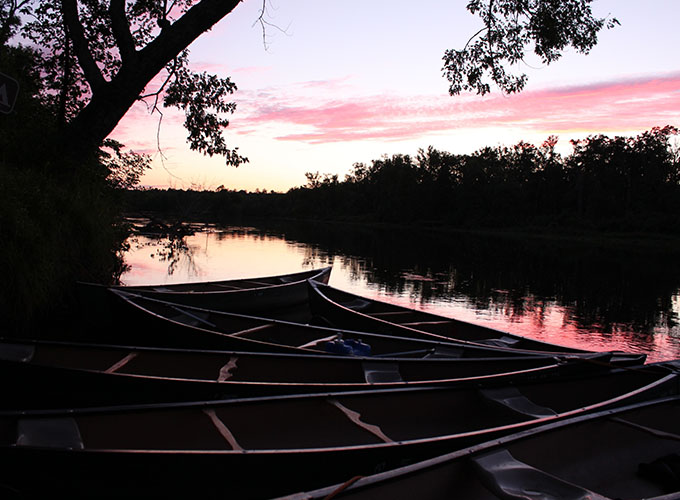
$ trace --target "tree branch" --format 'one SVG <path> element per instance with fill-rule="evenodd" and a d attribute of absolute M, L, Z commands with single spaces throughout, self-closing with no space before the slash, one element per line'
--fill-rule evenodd
<path fill-rule="evenodd" d="M 124 63 L 134 57 L 136 53 L 134 40 L 130 31 L 128 22 L 125 13 L 125 0 L 111 0 L 109 7 L 109 13 L 111 20 L 113 34 L 120 52 L 121 59 Z"/>
<path fill-rule="evenodd" d="M 68 34 L 72 41 L 79 64 L 93 93 L 95 93 L 105 85 L 106 81 L 98 67 L 89 50 L 85 37 L 83 27 L 79 19 L 77 9 L 77 0 L 61 0 L 64 22 L 68 29 Z"/>
<path fill-rule="evenodd" d="M 137 56 L 133 62 L 123 63 L 121 70 L 113 80 L 133 80 L 140 87 L 135 98 L 139 95 L 145 85 L 157 74 L 178 54 L 185 49 L 196 39 L 227 15 L 239 4 L 241 0 L 201 0 L 188 10 L 174 23 L 164 28 L 156 38 L 140 50 L 136 51 Z"/>
<path fill-rule="evenodd" d="M 117 74 L 108 83 L 104 80 L 95 65 L 101 85 L 100 92 L 93 91 L 93 97 L 69 125 L 67 136 L 73 138 L 69 147 L 83 147 L 100 144 L 111 132 L 133 103 L 139 98 L 148 82 L 158 74 L 167 64 L 201 35 L 232 11 L 239 4 L 241 0 L 201 0 L 188 10 L 174 23 L 164 28 L 156 38 L 140 50 L 136 50 L 136 57 L 123 62 Z M 75 0 L 61 0 L 64 5 L 71 8 L 70 17 L 76 14 Z M 80 37 L 82 42 L 82 26 L 77 23 L 80 28 Z M 94 64 L 90 55 L 89 62 Z"/>

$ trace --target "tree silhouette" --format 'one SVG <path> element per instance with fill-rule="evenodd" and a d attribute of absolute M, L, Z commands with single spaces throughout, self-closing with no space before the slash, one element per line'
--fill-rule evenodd
<path fill-rule="evenodd" d="M 205 73 L 194 73 L 188 69 L 188 46 L 237 7 L 239 0 L 64 0 L 53 2 L 31 0 L 0 0 L 0 43 L 4 46 L 17 33 L 37 46 L 39 55 L 36 59 L 45 80 L 44 95 L 61 124 L 60 136 L 66 146 L 65 150 L 90 151 L 99 148 L 131 106 L 140 99 L 149 99 L 152 109 L 158 109 L 160 103 L 185 110 L 189 147 L 205 154 L 225 156 L 227 164 L 236 166 L 247 160 L 225 142 L 222 131 L 229 124 L 225 115 L 235 112 L 235 104 L 227 100 L 237 87 L 228 77 L 224 79 Z M 481 80 L 485 72 L 505 91 L 520 91 L 526 78 L 506 75 L 503 63 L 512 64 L 523 57 L 525 47 L 532 42 L 538 55 L 547 63 L 557 60 L 564 48 L 571 46 L 585 53 L 596 43 L 599 30 L 616 22 L 593 18 L 589 5 L 592 0 L 471 0 L 466 8 L 481 17 L 485 27 L 460 51 L 447 51 L 444 57 L 446 75 L 452 83 L 451 93 L 467 90 L 489 92 L 489 85 Z M 156 89 L 148 90 L 149 83 L 165 68 L 166 80 Z M 260 21 L 265 29 L 264 15 L 268 0 L 263 0 Z M 19 28 L 21 18 L 30 20 Z"/>
<path fill-rule="evenodd" d="M 520 92 L 527 82 L 526 74 L 514 75 L 507 73 L 505 66 L 512 65 L 524 60 L 528 46 L 533 45 L 533 52 L 547 65 L 559 59 L 564 49 L 571 46 L 578 52 L 586 54 L 597 44 L 597 34 L 604 28 L 612 28 L 620 23 L 614 18 L 610 19 L 594 18 L 590 6 L 593 0 L 470 0 L 466 9 L 482 18 L 483 27 L 471 37 L 462 50 L 446 50 L 444 57 L 444 69 L 446 77 L 451 83 L 449 91 L 453 95 L 464 91 L 474 91 L 483 95 L 491 91 L 487 77 L 507 93 Z"/>

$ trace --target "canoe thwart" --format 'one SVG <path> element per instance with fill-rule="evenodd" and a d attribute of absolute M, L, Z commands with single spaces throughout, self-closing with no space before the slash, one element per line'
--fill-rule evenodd
<path fill-rule="evenodd" d="M 378 383 L 403 382 L 403 380 L 399 371 L 399 367 L 398 363 L 379 363 L 367 361 L 363 361 L 362 365 L 366 382 L 370 384 Z"/>
<path fill-rule="evenodd" d="M 38 419 L 20 419 L 17 424 L 17 435 L 16 446 L 22 446 L 57 448 L 84 449 L 84 446 L 77 422 L 73 418 L 67 417 L 62 418 Z"/>
<path fill-rule="evenodd" d="M 565 500 L 607 500 L 603 496 L 581 487 L 567 482 L 515 459 L 508 450 L 504 449 L 477 457 L 471 459 L 476 469 L 481 482 L 500 499 L 535 500 L 550 498 Z"/>
<path fill-rule="evenodd" d="M 370 424 L 361 420 L 361 414 L 341 404 L 337 399 L 332 398 L 327 401 L 344 413 L 349 420 L 361 428 L 366 430 L 386 443 L 390 443 L 394 442 L 391 438 L 386 435 L 378 425 Z"/>
<path fill-rule="evenodd" d="M 218 378 L 218 382 L 224 382 L 232 377 L 237 366 L 238 357 L 234 356 L 230 358 L 228 363 L 221 367 Z"/>
<path fill-rule="evenodd" d="M 672 440 L 680 441 L 680 434 L 668 432 L 632 422 L 619 417 L 611 417 L 610 420 L 623 424 L 648 433 L 656 437 Z"/>
<path fill-rule="evenodd" d="M 216 429 L 230 446 L 232 450 L 243 451 L 243 447 L 238 443 L 233 434 L 230 430 L 224 423 L 217 415 L 213 409 L 208 408 L 203 410 L 203 411 L 209 418 L 215 427 Z"/>
<path fill-rule="evenodd" d="M 549 408 L 538 405 L 530 400 L 525 396 L 515 387 L 507 386 L 509 387 L 491 388 L 480 389 L 480 392 L 483 397 L 488 400 L 506 407 L 520 414 L 538 418 L 555 416 L 556 412 Z"/>
<path fill-rule="evenodd" d="M 126 365 L 131 361 L 137 357 L 139 353 L 137 352 L 132 352 L 127 355 L 120 360 L 104 371 L 104 373 L 115 373 Z"/>
<path fill-rule="evenodd" d="M 3 343 L 0 347 L 0 360 L 6 361 L 23 362 L 30 362 L 35 354 L 35 347 L 31 345 L 23 344 Z"/>

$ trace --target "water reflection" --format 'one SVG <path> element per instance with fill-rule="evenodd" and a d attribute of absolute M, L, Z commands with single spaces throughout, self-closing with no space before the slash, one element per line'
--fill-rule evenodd
<path fill-rule="evenodd" d="M 616 349 L 648 353 L 650 360 L 680 358 L 680 328 L 677 322 L 680 282 L 678 254 L 668 250 L 589 245 L 563 241 L 532 241 L 465 234 L 436 235 L 387 229 L 380 231 L 323 225 L 290 224 L 276 227 L 241 227 L 193 226 L 195 233 L 182 236 L 181 242 L 139 234 L 127 257 L 131 269 L 121 279 L 131 284 L 176 282 L 280 274 L 334 263 L 330 284 L 357 293 L 487 325 L 555 343 L 600 350 Z"/>

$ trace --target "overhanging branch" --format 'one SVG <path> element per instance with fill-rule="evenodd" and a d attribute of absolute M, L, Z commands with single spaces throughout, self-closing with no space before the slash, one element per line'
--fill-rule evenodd
<path fill-rule="evenodd" d="M 77 0 L 61 0 L 62 10 L 64 21 L 69 31 L 69 35 L 84 75 L 93 93 L 95 93 L 105 85 L 106 81 L 91 54 L 84 33 L 83 27 L 78 16 Z"/>
<path fill-rule="evenodd" d="M 136 54 L 134 40 L 130 31 L 128 22 L 125 13 L 125 0 L 111 0 L 109 7 L 109 15 L 111 19 L 112 32 L 113 32 L 123 63 L 129 60 Z"/>
<path fill-rule="evenodd" d="M 207 31 L 228 14 L 239 4 L 241 0 L 202 0 L 186 11 L 177 21 L 162 30 L 158 37 L 138 52 L 140 66 L 144 66 L 147 72 L 153 72 L 152 78 L 178 54 L 185 49 L 202 34 Z"/>

